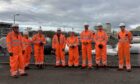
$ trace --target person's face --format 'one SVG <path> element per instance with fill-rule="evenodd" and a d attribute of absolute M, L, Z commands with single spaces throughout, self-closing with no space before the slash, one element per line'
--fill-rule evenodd
<path fill-rule="evenodd" d="M 13 31 L 16 33 L 19 33 L 19 27 L 13 27 Z"/>
<path fill-rule="evenodd" d="M 98 30 L 101 31 L 103 29 L 102 26 L 98 26 Z"/>
<path fill-rule="evenodd" d="M 71 31 L 70 36 L 74 36 L 74 32 L 72 32 Z"/>
<path fill-rule="evenodd" d="M 61 34 L 61 30 L 57 30 L 57 34 L 61 35 L 59 34 Z"/>
<path fill-rule="evenodd" d="M 90 25 L 86 25 L 84 26 L 86 31 L 87 29 L 88 31 L 89 26 Z"/>
<path fill-rule="evenodd" d="M 125 30 L 125 26 L 120 26 L 121 31 L 124 31 Z"/>
<path fill-rule="evenodd" d="M 42 30 L 39 30 L 38 33 L 41 34 L 42 34 Z"/>

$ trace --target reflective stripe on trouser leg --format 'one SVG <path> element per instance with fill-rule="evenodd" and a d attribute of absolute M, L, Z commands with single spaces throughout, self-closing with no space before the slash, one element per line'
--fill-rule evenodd
<path fill-rule="evenodd" d="M 13 76 L 17 75 L 17 72 L 19 71 L 12 71 L 11 74 L 11 76 Z"/>
<path fill-rule="evenodd" d="M 21 74 L 25 73 L 25 70 L 23 69 L 19 69 L 19 73 Z"/>
<path fill-rule="evenodd" d="M 86 54 L 87 56 L 86 46 L 82 44 L 82 66 L 85 67 L 86 65 Z"/>

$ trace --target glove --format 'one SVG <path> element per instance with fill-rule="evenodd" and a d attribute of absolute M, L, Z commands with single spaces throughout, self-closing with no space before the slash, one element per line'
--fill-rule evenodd
<path fill-rule="evenodd" d="M 43 44 L 44 43 L 40 42 L 40 46 L 43 46 Z"/>
<path fill-rule="evenodd" d="M 56 50 L 57 49 L 53 49 L 54 53 Z"/>
<path fill-rule="evenodd" d="M 75 46 L 71 46 L 71 48 L 75 48 Z"/>
<path fill-rule="evenodd" d="M 118 39 L 121 39 L 120 35 L 118 35 Z"/>
<path fill-rule="evenodd" d="M 62 49 L 62 51 L 65 51 L 65 49 Z"/>
<path fill-rule="evenodd" d="M 87 42 L 85 42 L 82 44 L 86 45 L 89 43 Z"/>
<path fill-rule="evenodd" d="M 25 52 L 25 50 L 23 50 L 22 53 L 23 55 Z"/>
<path fill-rule="evenodd" d="M 97 46 L 101 49 L 104 47 L 102 46 L 104 45 L 100 44 Z"/>
<path fill-rule="evenodd" d="M 124 36 L 128 36 L 128 34 L 127 34 Z"/>
<path fill-rule="evenodd" d="M 8 54 L 11 56 L 13 56 L 13 53 L 11 52 Z"/>

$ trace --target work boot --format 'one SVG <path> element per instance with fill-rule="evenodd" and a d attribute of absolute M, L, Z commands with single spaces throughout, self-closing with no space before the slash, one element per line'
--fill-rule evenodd
<path fill-rule="evenodd" d="M 86 67 L 87 66 L 82 66 L 82 68 L 80 69 L 85 69 Z"/>
<path fill-rule="evenodd" d="M 20 76 L 28 76 L 28 74 L 27 73 L 24 73 L 20 74 Z"/>
<path fill-rule="evenodd" d="M 14 78 L 19 78 L 18 75 L 13 75 L 15 76 L 10 76 Z"/>
<path fill-rule="evenodd" d="M 123 71 L 125 69 L 122 68 L 118 68 L 118 71 Z"/>
<path fill-rule="evenodd" d="M 26 65 L 25 70 L 29 70 L 30 68 L 31 67 L 27 66 Z"/>
<path fill-rule="evenodd" d="M 99 65 L 97 63 L 95 67 L 96 70 L 99 69 Z"/>
<path fill-rule="evenodd" d="M 131 72 L 131 69 L 127 69 L 127 72 Z"/>

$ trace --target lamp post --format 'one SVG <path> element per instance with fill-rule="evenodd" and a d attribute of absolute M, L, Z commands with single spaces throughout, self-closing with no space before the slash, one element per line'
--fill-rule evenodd
<path fill-rule="evenodd" d="M 21 14 L 14 14 L 14 23 L 15 25 L 16 17 L 17 16 L 19 16 Z"/>

